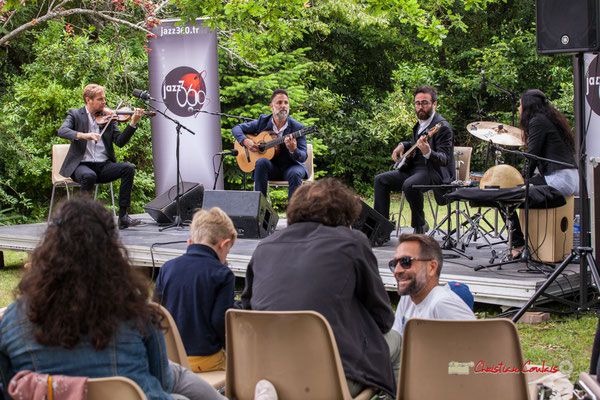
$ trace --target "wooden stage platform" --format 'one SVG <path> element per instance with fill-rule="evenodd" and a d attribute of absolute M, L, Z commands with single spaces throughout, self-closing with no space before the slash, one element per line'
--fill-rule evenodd
<path fill-rule="evenodd" d="M 477 302 L 508 306 L 522 306 L 545 281 L 546 276 L 540 272 L 530 270 L 523 262 L 504 266 L 501 270 L 493 269 L 473 270 L 477 265 L 487 265 L 491 256 L 491 248 L 476 249 L 475 243 L 471 243 L 466 249 L 466 253 L 475 258 L 471 261 L 464 257 L 445 259 L 441 277 L 441 282 L 460 281 L 469 286 Z M 164 262 L 185 252 L 188 229 L 170 229 L 159 233 L 157 224 L 146 213 L 134 216 L 145 221 L 146 225 L 119 231 L 134 264 L 138 266 L 153 266 L 160 267 Z M 0 226 L 0 250 L 22 251 L 30 252 L 34 249 L 46 227 L 45 223 L 20 225 Z M 232 249 L 227 259 L 230 267 L 237 277 L 244 277 L 247 265 L 259 239 L 238 239 Z M 397 240 L 393 233 L 391 241 L 384 246 L 373 249 L 378 261 L 380 273 L 387 291 L 396 291 L 396 282 L 387 265 L 388 261 L 394 257 Z M 549 294 L 563 297 L 579 289 L 579 264 L 570 264 L 549 289 Z M 285 219 L 280 219 L 277 229 L 283 229 L 286 225 Z M 505 243 L 494 246 L 497 252 L 506 248 Z M 406 233 L 412 232 L 412 228 L 405 228 Z M 454 254 L 450 250 L 443 253 Z"/>

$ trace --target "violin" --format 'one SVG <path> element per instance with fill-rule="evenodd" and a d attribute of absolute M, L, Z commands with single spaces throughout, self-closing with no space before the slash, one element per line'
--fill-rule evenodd
<path fill-rule="evenodd" d="M 107 107 L 105 107 L 102 112 L 96 115 L 95 119 L 95 123 L 99 126 L 104 126 L 112 121 L 123 122 L 127 122 L 135 112 L 129 107 L 121 107 L 117 110 L 113 110 Z M 149 111 L 145 110 L 143 114 L 151 117 L 157 114 L 153 111 Z"/>

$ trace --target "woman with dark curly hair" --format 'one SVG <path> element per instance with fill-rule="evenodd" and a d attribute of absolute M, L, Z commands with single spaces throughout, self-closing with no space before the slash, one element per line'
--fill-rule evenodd
<path fill-rule="evenodd" d="M 224 399 L 209 384 L 179 365 L 168 361 L 163 335 L 159 326 L 159 315 L 148 305 L 149 283 L 132 268 L 120 240 L 113 216 L 104 206 L 91 200 L 72 199 L 63 203 L 54 216 L 31 258 L 31 266 L 25 273 L 16 291 L 17 301 L 8 307 L 0 323 L 0 374 L 6 391 L 10 380 L 16 373 L 25 370 L 41 373 L 94 377 L 125 376 L 135 381 L 150 399 Z"/>
<path fill-rule="evenodd" d="M 527 147 L 527 153 L 554 160 L 576 165 L 575 158 L 575 146 L 574 135 L 566 117 L 551 104 L 545 94 L 537 89 L 530 89 L 522 94 L 519 107 L 520 117 L 520 126 L 523 131 L 523 140 Z M 567 197 L 579 192 L 579 178 L 577 169 L 545 161 L 530 160 L 529 173 L 531 177 L 530 183 L 534 185 L 548 185 L 559 196 Z M 515 229 L 513 236 L 513 257 L 518 257 L 525 243 L 518 219 L 513 225 Z M 537 166 L 538 173 L 534 175 Z"/>

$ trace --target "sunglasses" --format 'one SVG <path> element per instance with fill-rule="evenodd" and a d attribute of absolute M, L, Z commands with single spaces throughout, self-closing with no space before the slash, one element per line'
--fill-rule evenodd
<path fill-rule="evenodd" d="M 410 269 L 412 265 L 412 261 L 432 261 L 432 259 L 427 259 L 414 257 L 404 256 L 405 257 L 395 258 L 393 259 L 388 262 L 388 265 L 391 271 L 394 272 L 397 265 L 399 263 L 402 268 L 406 270 L 406 269 Z"/>

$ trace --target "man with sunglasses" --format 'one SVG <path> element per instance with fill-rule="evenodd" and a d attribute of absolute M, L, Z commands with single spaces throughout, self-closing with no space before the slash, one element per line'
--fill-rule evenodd
<path fill-rule="evenodd" d="M 411 209 L 411 225 L 416 233 L 424 233 L 428 230 L 423 209 L 423 197 L 421 189 L 412 188 L 416 185 L 435 185 L 452 182 L 455 176 L 453 138 L 453 132 L 447 121 L 436 112 L 437 100 L 437 93 L 434 88 L 423 84 L 414 90 L 414 105 L 418 122 L 414 125 L 412 141 L 400 142 L 391 155 L 395 163 L 403 156 L 404 152 L 416 144 L 418 148 L 408 160 L 404 167 L 383 173 L 376 176 L 374 184 L 374 209 L 389 220 L 390 198 L 391 191 L 403 191 Z M 442 124 L 440 129 L 428 139 L 427 134 L 438 123 Z M 436 199 L 443 193 L 436 193 Z"/>
<path fill-rule="evenodd" d="M 388 264 L 396 279 L 398 286 L 398 292 L 401 297 L 397 307 L 393 329 L 403 334 L 404 327 L 407 320 L 411 318 L 469 320 L 475 319 L 473 312 L 462 298 L 448 285 L 440 285 L 439 281 L 443 260 L 441 248 L 435 240 L 427 235 L 415 234 L 402 234 L 399 238 L 399 244 L 396 250 L 395 257 Z"/>

